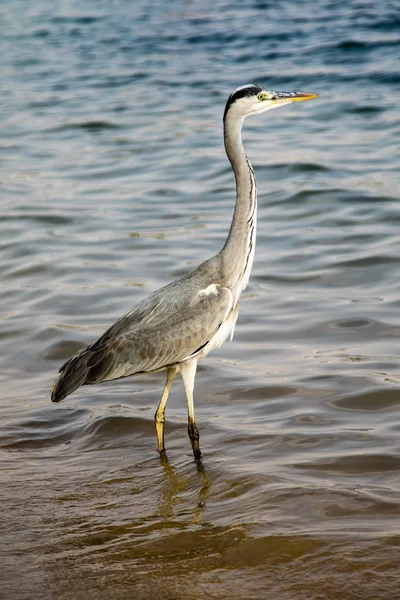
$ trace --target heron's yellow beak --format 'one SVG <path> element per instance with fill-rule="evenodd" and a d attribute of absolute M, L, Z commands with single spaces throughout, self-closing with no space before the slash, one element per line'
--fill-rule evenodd
<path fill-rule="evenodd" d="M 311 93 L 293 92 L 271 92 L 272 96 L 271 100 L 274 102 L 279 103 L 295 102 L 309 100 L 313 99 L 318 97 L 318 94 Z"/>

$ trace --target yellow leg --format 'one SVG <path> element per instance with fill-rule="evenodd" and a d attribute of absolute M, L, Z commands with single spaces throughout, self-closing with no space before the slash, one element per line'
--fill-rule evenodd
<path fill-rule="evenodd" d="M 159 404 L 157 410 L 155 414 L 155 423 L 157 436 L 158 446 L 158 450 L 160 454 L 165 454 L 164 437 L 165 409 L 167 402 L 171 385 L 176 375 L 177 371 L 176 366 L 172 366 L 167 369 L 167 374 L 165 387 Z"/>
<path fill-rule="evenodd" d="M 197 366 L 197 359 L 193 358 L 180 364 L 180 369 L 186 393 L 188 406 L 188 433 L 191 443 L 194 456 L 196 460 L 201 457 L 201 453 L 199 445 L 199 432 L 195 422 L 193 396 L 194 383 Z"/>

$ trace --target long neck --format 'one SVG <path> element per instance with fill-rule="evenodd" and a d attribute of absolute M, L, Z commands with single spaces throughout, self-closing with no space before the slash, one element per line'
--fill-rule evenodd
<path fill-rule="evenodd" d="M 257 190 L 254 172 L 251 165 L 244 152 L 241 136 L 243 118 L 238 118 L 228 112 L 224 121 L 224 138 L 226 152 L 233 169 L 235 177 L 237 195 L 232 224 L 225 244 L 221 252 L 224 268 L 226 283 L 234 292 L 237 298 L 246 286 L 249 278 L 253 262 L 256 238 Z"/>

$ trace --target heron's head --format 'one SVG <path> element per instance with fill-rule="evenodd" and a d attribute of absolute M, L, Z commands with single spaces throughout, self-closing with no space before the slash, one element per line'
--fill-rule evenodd
<path fill-rule="evenodd" d="M 296 92 L 282 92 L 267 90 L 251 83 L 236 89 L 230 96 L 225 107 L 224 118 L 229 114 L 233 114 L 238 118 L 261 113 L 276 108 L 283 106 L 292 102 L 308 100 L 316 98 L 319 94 Z"/>

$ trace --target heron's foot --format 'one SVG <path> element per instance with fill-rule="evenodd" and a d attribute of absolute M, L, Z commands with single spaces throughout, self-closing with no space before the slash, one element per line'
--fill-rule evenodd
<path fill-rule="evenodd" d="M 199 446 L 199 442 L 197 441 L 192 441 L 191 439 L 192 448 L 195 460 L 197 460 L 201 459 L 202 454 Z"/>
<path fill-rule="evenodd" d="M 165 449 L 161 450 L 159 450 L 159 455 L 161 464 L 164 466 L 169 466 L 169 463 L 167 455 Z"/>
<path fill-rule="evenodd" d="M 189 419 L 188 426 L 188 433 L 191 443 L 194 456 L 195 459 L 197 460 L 201 458 L 201 453 L 199 443 L 199 432 L 195 422 Z"/>

